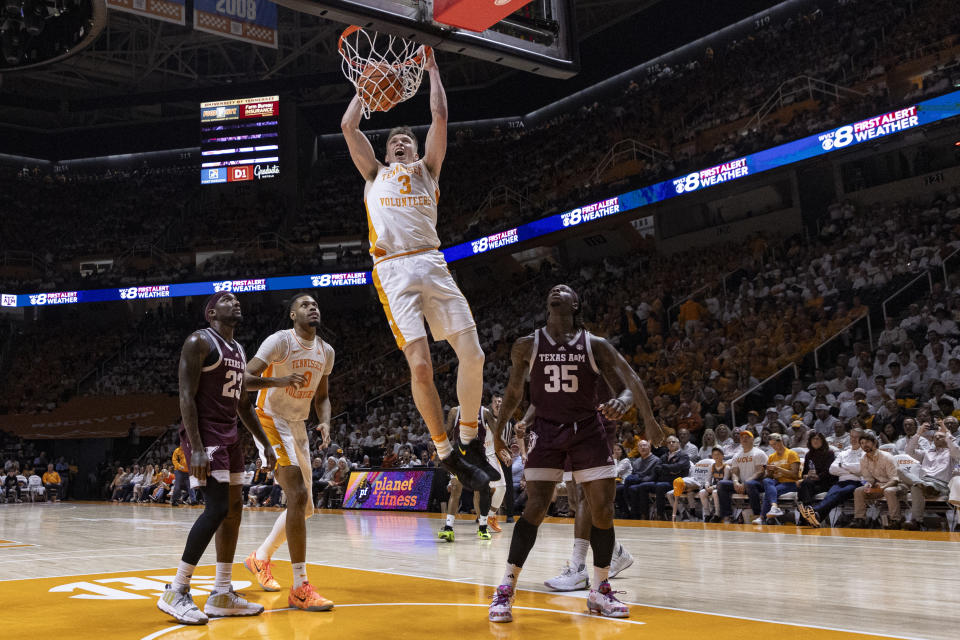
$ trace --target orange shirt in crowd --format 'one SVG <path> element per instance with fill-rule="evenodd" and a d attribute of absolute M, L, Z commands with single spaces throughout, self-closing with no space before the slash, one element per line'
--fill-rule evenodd
<path fill-rule="evenodd" d="M 177 447 L 172 455 L 172 463 L 176 471 L 189 472 L 189 467 L 188 467 L 185 455 L 181 448 Z"/>
<path fill-rule="evenodd" d="M 56 471 L 48 471 L 43 474 L 42 479 L 43 484 L 61 484 L 61 479 L 59 475 Z"/>

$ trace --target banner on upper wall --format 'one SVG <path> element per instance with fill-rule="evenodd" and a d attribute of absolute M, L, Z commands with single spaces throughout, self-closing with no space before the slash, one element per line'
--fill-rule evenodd
<path fill-rule="evenodd" d="M 278 13 L 276 5 L 270 0 L 194 0 L 194 28 L 199 31 L 211 33 L 268 47 L 278 48 Z"/>
<path fill-rule="evenodd" d="M 180 25 L 186 25 L 186 7 L 185 0 L 106 0 L 106 6 L 111 9 L 143 16 Z"/>
<path fill-rule="evenodd" d="M 7 431 L 28 439 L 126 437 L 132 425 L 136 423 L 138 435 L 147 436 L 161 434 L 180 417 L 179 401 L 176 396 L 139 394 L 140 395 L 98 397 L 80 397 L 74 398 L 48 413 L 34 414 L 13 414 L 0 416 L 0 430 Z"/>

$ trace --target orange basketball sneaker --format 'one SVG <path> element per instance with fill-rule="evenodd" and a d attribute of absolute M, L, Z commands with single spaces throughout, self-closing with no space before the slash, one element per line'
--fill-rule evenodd
<path fill-rule="evenodd" d="M 502 530 L 497 521 L 497 516 L 487 516 L 487 524 L 490 529 L 494 532 L 500 533 Z"/>
<path fill-rule="evenodd" d="M 291 588 L 288 600 L 289 605 L 305 611 L 328 611 L 334 607 L 334 603 L 318 594 L 313 586 L 309 582 L 305 582 L 298 588 Z"/>
<path fill-rule="evenodd" d="M 271 592 L 275 592 L 280 590 L 281 586 L 277 580 L 272 576 L 272 563 L 268 561 L 261 561 L 256 558 L 256 552 L 252 552 L 244 561 L 244 565 L 249 571 L 255 575 L 260 586 L 266 591 Z"/>

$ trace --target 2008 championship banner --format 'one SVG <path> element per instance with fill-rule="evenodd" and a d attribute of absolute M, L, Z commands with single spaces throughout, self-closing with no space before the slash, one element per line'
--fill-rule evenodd
<path fill-rule="evenodd" d="M 180 25 L 186 25 L 186 7 L 185 0 L 106 0 L 106 6 L 111 9 L 148 17 Z"/>
<path fill-rule="evenodd" d="M 278 48 L 277 7 L 271 0 L 194 0 L 194 29 L 273 48 Z"/>

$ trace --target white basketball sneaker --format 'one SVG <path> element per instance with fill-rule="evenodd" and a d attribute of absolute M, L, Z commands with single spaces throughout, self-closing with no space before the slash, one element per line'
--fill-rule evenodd
<path fill-rule="evenodd" d="M 560 575 L 544 582 L 546 586 L 556 591 L 572 591 L 585 589 L 589 588 L 589 582 L 586 568 L 583 564 L 579 569 L 575 569 L 567 562 Z"/>
<path fill-rule="evenodd" d="M 634 563 L 634 559 L 632 556 L 622 545 L 618 544 L 612 560 L 609 572 L 609 578 L 611 579 L 615 577 L 620 573 L 628 568 Z"/>
<path fill-rule="evenodd" d="M 204 611 L 208 616 L 228 617 L 233 616 L 247 616 L 258 615 L 264 611 L 264 606 L 249 602 L 241 597 L 231 588 L 229 591 L 218 593 L 212 593 L 208 598 L 205 604 Z"/>
<path fill-rule="evenodd" d="M 620 618 L 629 617 L 629 610 L 627 606 L 616 598 L 615 594 L 624 592 L 613 591 L 608 582 L 603 582 L 598 588 L 590 591 L 587 601 L 589 611 L 603 617 Z"/>
<path fill-rule="evenodd" d="M 489 607 L 489 621 L 500 623 L 512 622 L 512 604 L 515 597 L 515 592 L 514 588 L 508 585 L 502 585 L 497 588 L 492 598 L 492 601 Z"/>
<path fill-rule="evenodd" d="M 169 584 L 167 584 L 162 595 L 156 604 L 158 608 L 175 619 L 182 624 L 189 625 L 204 625 L 208 623 L 209 619 L 194 603 L 189 592 L 182 592 L 175 589 Z"/>
<path fill-rule="evenodd" d="M 767 515 L 769 516 L 776 517 L 783 516 L 784 514 L 783 510 L 775 503 L 773 503 Z"/>

